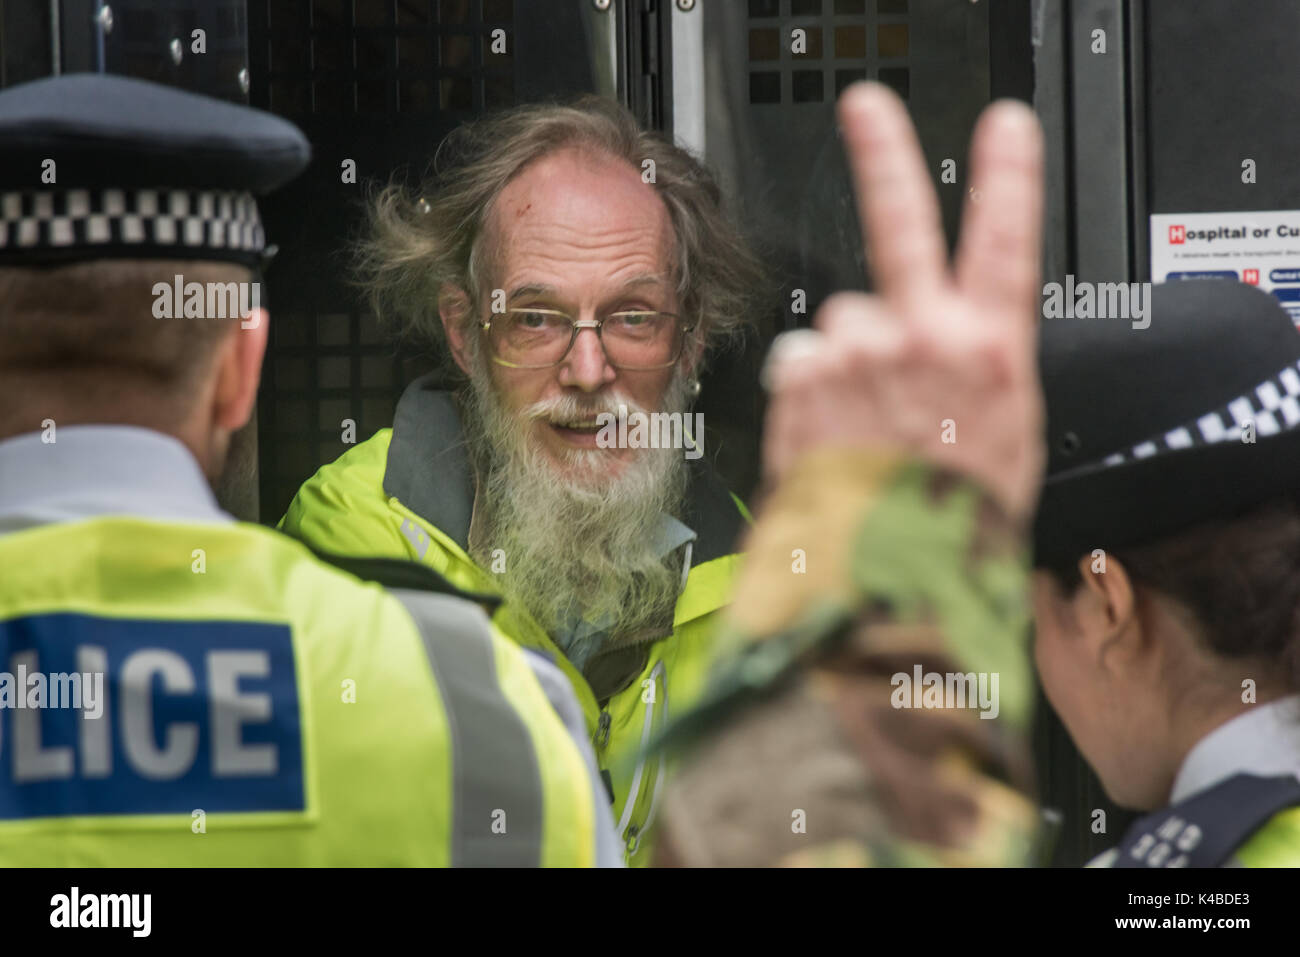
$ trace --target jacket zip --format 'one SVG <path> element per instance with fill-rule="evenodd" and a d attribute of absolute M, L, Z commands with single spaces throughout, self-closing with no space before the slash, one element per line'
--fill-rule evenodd
<path fill-rule="evenodd" d="M 654 811 L 662 781 L 664 768 L 662 759 L 658 761 L 658 772 L 650 807 L 645 820 L 634 828 L 630 828 L 632 816 L 642 792 L 642 780 L 645 770 L 646 758 L 644 751 L 652 733 L 654 711 L 657 703 L 661 703 L 666 714 L 667 696 L 664 661 L 659 660 L 650 673 L 650 680 L 663 689 L 661 694 L 657 692 L 646 705 L 640 743 L 640 751 L 629 789 L 628 796 L 618 823 L 617 830 L 627 846 L 629 855 L 633 854 L 639 844 L 639 834 L 646 829 Z"/>
<path fill-rule="evenodd" d="M 603 752 L 608 743 L 612 722 L 612 718 L 609 712 L 605 708 L 608 704 L 608 698 L 602 707 L 602 709 L 600 713 L 596 738 L 596 745 L 599 751 Z"/>

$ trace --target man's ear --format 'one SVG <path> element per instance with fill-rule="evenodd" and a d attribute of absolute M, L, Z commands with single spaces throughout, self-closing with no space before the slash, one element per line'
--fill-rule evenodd
<path fill-rule="evenodd" d="M 466 345 L 466 335 L 471 333 L 467 325 L 471 307 L 469 296 L 459 287 L 448 287 L 439 295 L 439 315 L 443 325 L 454 361 L 464 374 L 470 376 L 471 372 Z"/>
<path fill-rule="evenodd" d="M 1114 651 L 1125 657 L 1141 646 L 1145 636 L 1132 580 L 1123 565 L 1113 556 L 1107 555 L 1101 561 L 1091 554 L 1079 559 L 1078 569 L 1083 583 L 1072 600 L 1081 630 L 1100 660 Z"/>
<path fill-rule="evenodd" d="M 214 402 L 214 423 L 222 429 L 233 433 L 248 423 L 254 409 L 262 365 L 268 338 L 269 315 L 265 309 L 258 308 L 249 312 L 228 335 L 218 357 Z"/>
<path fill-rule="evenodd" d="M 705 350 L 705 344 L 704 339 L 693 333 L 688 338 L 684 354 L 685 370 L 688 376 L 699 377 Z"/>

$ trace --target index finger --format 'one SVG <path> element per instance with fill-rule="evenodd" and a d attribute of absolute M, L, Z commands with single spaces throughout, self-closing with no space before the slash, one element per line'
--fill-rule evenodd
<path fill-rule="evenodd" d="M 846 149 L 863 235 L 878 293 L 889 300 L 911 297 L 914 293 L 934 289 L 946 282 L 946 250 L 939 207 L 916 134 L 902 100 L 890 89 L 877 83 L 854 83 L 843 93 L 836 107 Z"/>

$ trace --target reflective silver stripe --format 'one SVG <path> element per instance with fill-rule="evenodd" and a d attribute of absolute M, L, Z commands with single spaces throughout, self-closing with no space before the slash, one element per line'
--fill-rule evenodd
<path fill-rule="evenodd" d="M 451 737 L 453 789 L 451 865 L 536 867 L 542 863 L 543 793 L 538 762 L 526 724 L 502 692 L 496 674 L 493 645 L 487 617 L 477 605 L 453 596 L 393 589 L 417 623 L 446 709 Z"/>
<path fill-rule="evenodd" d="M 404 518 L 400 527 L 402 533 L 415 548 L 418 556 L 421 560 L 425 557 L 430 541 L 428 534 L 410 519 Z"/>
<path fill-rule="evenodd" d="M 587 767 L 589 781 L 587 785 L 593 797 L 595 867 L 624 867 L 624 862 L 621 844 L 615 831 L 610 803 L 591 744 L 587 739 L 586 722 L 569 680 L 558 667 L 535 652 L 525 649 L 524 653 L 529 665 L 551 704 L 567 728 Z"/>

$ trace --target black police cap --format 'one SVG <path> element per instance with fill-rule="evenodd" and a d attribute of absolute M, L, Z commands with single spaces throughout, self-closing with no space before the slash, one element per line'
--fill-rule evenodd
<path fill-rule="evenodd" d="M 110 257 L 227 260 L 257 267 L 262 261 L 266 241 L 253 196 L 267 193 L 297 176 L 310 161 L 310 146 L 295 125 L 262 111 L 136 79 L 105 74 L 75 74 L 33 81 L 0 92 L 0 264 L 30 264 Z"/>
<path fill-rule="evenodd" d="M 1096 549 L 1113 550 L 1153 543 L 1204 522 L 1229 519 L 1273 499 L 1300 493 L 1300 336 L 1290 315 L 1274 297 L 1248 284 L 1219 280 L 1188 280 L 1152 285 L 1148 328 L 1137 328 L 1129 319 L 1048 319 L 1040 335 L 1040 366 L 1047 407 L 1048 469 L 1034 527 L 1035 562 L 1043 566 L 1064 566 Z"/>

